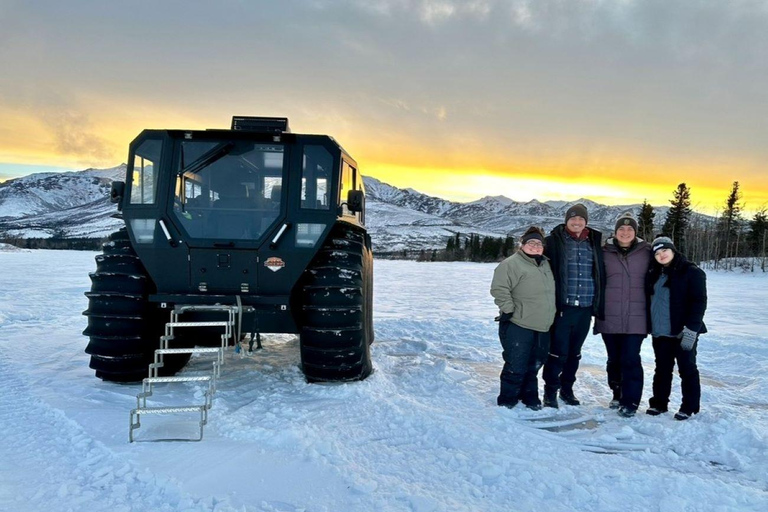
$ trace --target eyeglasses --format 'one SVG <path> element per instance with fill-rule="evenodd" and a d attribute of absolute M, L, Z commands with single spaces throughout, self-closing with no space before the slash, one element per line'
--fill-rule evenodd
<path fill-rule="evenodd" d="M 525 242 L 524 246 L 525 245 L 538 248 L 543 247 L 543 243 L 539 241 L 535 240 L 530 240 L 526 242 Z"/>

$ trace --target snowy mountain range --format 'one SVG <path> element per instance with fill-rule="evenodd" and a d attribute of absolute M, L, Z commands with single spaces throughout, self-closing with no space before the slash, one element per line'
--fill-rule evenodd
<path fill-rule="evenodd" d="M 444 247 L 448 238 L 459 232 L 499 237 L 522 234 L 530 225 L 538 225 L 546 231 L 563 222 L 565 213 L 570 206 L 580 202 L 587 206 L 590 216 L 589 225 L 606 233 L 611 232 L 616 218 L 628 210 L 638 214 L 641 205 L 606 206 L 584 198 L 574 201 L 518 202 L 503 196 L 489 196 L 467 203 L 455 202 L 421 193 L 412 189 L 400 189 L 366 176 L 367 208 L 366 221 L 372 236 L 375 250 L 379 253 Z M 45 238 L 54 236 L 69 238 L 103 238 L 121 226 L 123 221 L 111 217 L 117 211 L 108 198 L 112 180 L 125 180 L 126 165 L 111 168 L 59 173 L 38 173 L 0 183 L 0 237 Z M 655 208 L 657 221 L 664 219 L 668 207 Z"/>

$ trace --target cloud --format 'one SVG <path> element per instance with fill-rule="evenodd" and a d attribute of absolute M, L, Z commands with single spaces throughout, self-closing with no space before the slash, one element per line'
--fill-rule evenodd
<path fill-rule="evenodd" d="M 736 0 L 730 2 L 673 0 L 369 0 L 249 2 L 223 0 L 217 4 L 174 1 L 153 4 L 151 13 L 120 2 L 64 3 L 51 1 L 17 3 L 6 15 L 1 52 L 0 101 L 35 118 L 60 153 L 98 159 L 123 150 L 128 140 L 116 140 L 111 127 L 193 127 L 222 126 L 232 114 L 288 115 L 295 130 L 334 134 L 354 155 L 376 155 L 377 159 L 445 168 L 472 161 L 479 167 L 516 170 L 533 161 L 554 175 L 566 168 L 574 172 L 574 155 L 584 155 L 579 173 L 610 173 L 609 161 L 653 162 L 655 176 L 667 169 L 735 169 L 744 174 L 761 172 L 768 155 L 764 137 L 768 115 L 768 2 Z M 42 138 L 31 131 L 26 138 Z"/>
<path fill-rule="evenodd" d="M 93 133 L 90 125 L 89 116 L 85 112 L 72 109 L 50 109 L 42 118 L 45 125 L 52 133 L 56 142 L 57 150 L 64 155 L 77 155 L 82 158 L 100 162 L 108 162 L 114 155 L 113 144 Z"/>

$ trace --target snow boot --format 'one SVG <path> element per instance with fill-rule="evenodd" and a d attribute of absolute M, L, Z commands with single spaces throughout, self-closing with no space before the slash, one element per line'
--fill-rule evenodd
<path fill-rule="evenodd" d="M 657 416 L 659 415 L 667 412 L 667 409 L 662 409 L 654 407 L 650 407 L 646 410 L 646 414 L 653 416 Z"/>
<path fill-rule="evenodd" d="M 543 406 L 546 407 L 558 409 L 559 407 L 557 396 L 557 391 L 545 391 L 543 401 Z"/>
<path fill-rule="evenodd" d="M 526 408 L 527 408 L 534 411 L 538 411 L 542 409 L 542 404 L 540 403 L 532 403 L 530 404 L 525 404 Z"/>
<path fill-rule="evenodd" d="M 623 417 L 626 418 L 630 418 L 634 416 L 636 412 L 636 410 L 626 406 L 620 406 L 618 409 L 618 415 Z"/>
<path fill-rule="evenodd" d="M 499 399 L 497 399 L 497 405 L 501 407 L 506 407 L 504 408 L 512 409 L 516 406 L 518 402 L 517 400 L 511 401 L 503 401 Z"/>
<path fill-rule="evenodd" d="M 560 399 L 564 401 L 567 405 L 576 406 L 580 406 L 580 401 L 575 397 L 572 391 L 562 390 L 561 388 L 559 395 Z"/>
<path fill-rule="evenodd" d="M 618 409 L 620 406 L 621 391 L 618 389 L 614 389 L 613 392 L 613 397 L 611 401 L 609 403 L 609 408 L 612 409 Z"/>
<path fill-rule="evenodd" d="M 685 412 L 681 410 L 674 415 L 674 419 L 676 420 L 683 421 L 689 419 L 692 415 L 693 414 Z"/>

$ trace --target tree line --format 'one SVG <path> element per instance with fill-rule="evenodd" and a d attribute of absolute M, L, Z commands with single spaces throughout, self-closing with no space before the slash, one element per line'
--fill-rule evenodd
<path fill-rule="evenodd" d="M 709 268 L 730 270 L 738 266 L 754 271 L 757 266 L 764 272 L 768 269 L 768 206 L 762 205 L 750 220 L 745 217 L 739 181 L 734 181 L 727 197 L 713 218 L 696 213 L 691 208 L 691 189 L 684 183 L 679 184 L 670 201 L 671 206 L 661 229 L 661 234 L 670 237 L 678 249 L 691 260 Z M 639 224 L 653 225 L 653 208 L 644 203 Z"/>
<path fill-rule="evenodd" d="M 693 211 L 691 207 L 691 189 L 683 182 L 674 191 L 666 217 L 657 221 L 654 207 L 644 200 L 638 218 L 638 236 L 649 242 L 661 235 L 670 237 L 679 251 L 692 261 L 709 268 L 729 270 L 738 267 L 754 271 L 758 267 L 764 272 L 768 270 L 768 206 L 761 207 L 750 220 L 744 217 L 744 207 L 739 182 L 735 181 L 722 206 L 713 218 Z M 445 249 L 421 249 L 416 255 L 405 250 L 394 257 L 408 258 L 415 256 L 418 261 L 457 261 L 490 262 L 499 261 L 511 255 L 516 250 L 515 237 L 485 237 L 472 233 L 466 234 L 456 233 L 446 241 Z"/>
<path fill-rule="evenodd" d="M 4 243 L 25 249 L 41 249 L 64 250 L 78 250 L 97 251 L 101 249 L 102 245 L 108 238 L 61 238 L 57 237 L 45 238 L 25 238 L 9 236 L 0 236 L 0 243 Z"/>

